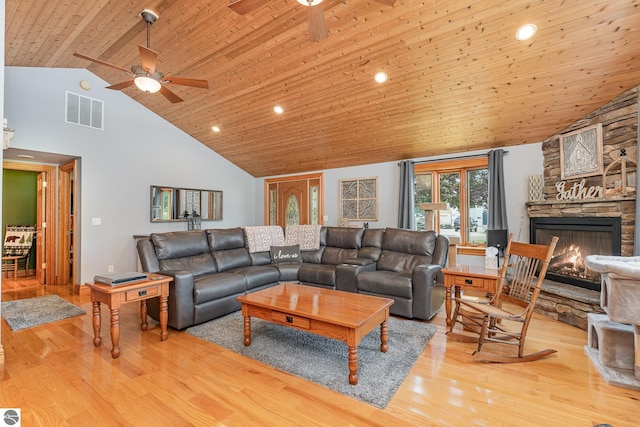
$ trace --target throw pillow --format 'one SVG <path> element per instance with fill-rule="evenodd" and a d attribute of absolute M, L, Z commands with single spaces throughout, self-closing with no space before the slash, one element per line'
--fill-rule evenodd
<path fill-rule="evenodd" d="M 292 245 L 290 246 L 271 246 L 270 250 L 271 258 L 271 263 L 294 262 L 302 262 L 300 255 L 300 245 Z"/>

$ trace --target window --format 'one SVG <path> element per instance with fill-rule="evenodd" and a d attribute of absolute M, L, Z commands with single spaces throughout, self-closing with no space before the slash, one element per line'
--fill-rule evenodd
<path fill-rule="evenodd" d="M 425 230 L 424 213 L 418 206 L 422 203 L 448 203 L 449 208 L 440 211 L 435 220 L 435 229 L 443 235 L 459 237 L 462 245 L 486 245 L 486 229 L 488 217 L 488 161 L 486 157 L 478 158 L 416 164 L 414 169 L 415 177 L 415 225 L 417 230 Z"/>

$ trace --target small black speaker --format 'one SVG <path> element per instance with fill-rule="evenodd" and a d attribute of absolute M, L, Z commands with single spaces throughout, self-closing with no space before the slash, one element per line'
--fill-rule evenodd
<path fill-rule="evenodd" d="M 497 229 L 499 230 L 487 230 L 487 247 L 495 247 L 502 251 L 507 246 L 508 240 L 508 230 Z"/>

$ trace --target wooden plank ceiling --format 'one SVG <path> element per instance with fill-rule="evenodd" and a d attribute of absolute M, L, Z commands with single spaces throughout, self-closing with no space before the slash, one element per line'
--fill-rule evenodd
<path fill-rule="evenodd" d="M 84 0 L 54 0 L 40 1 L 6 0 L 6 66 L 86 68 L 113 85 L 129 78 L 121 71 L 72 56 L 75 51 L 126 68 L 139 64 L 138 45 L 146 45 L 146 26 L 138 15 L 145 7 L 159 13 L 159 20 L 151 27 L 151 48 L 159 52 L 158 68 L 167 75 L 209 80 L 209 90 L 171 85 L 171 89 L 186 101 L 173 105 L 160 94 L 143 94 L 134 85 L 122 91 L 255 177 L 295 173 L 543 141 L 640 82 L 640 0 L 556 0 L 538 1 L 492 0 L 397 0 L 392 7 L 370 0 L 324 0 L 323 4 L 329 36 L 315 43 L 309 40 L 306 7 L 293 0 L 271 0 L 244 16 L 229 10 L 227 0 Z M 528 42 L 516 41 L 515 30 L 524 23 L 536 23 L 539 32 Z M 373 74 L 382 70 L 389 75 L 388 83 L 375 84 Z M 284 108 L 282 116 L 272 112 L 276 103 Z M 220 126 L 221 132 L 214 133 L 211 126 Z"/>

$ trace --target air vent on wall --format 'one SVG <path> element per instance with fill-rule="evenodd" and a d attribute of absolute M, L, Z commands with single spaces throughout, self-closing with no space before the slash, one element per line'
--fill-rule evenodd
<path fill-rule="evenodd" d="M 67 91 L 66 94 L 66 113 L 65 120 L 66 122 L 96 129 L 103 130 L 104 106 L 104 102 L 100 100 L 94 99 Z"/>

